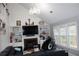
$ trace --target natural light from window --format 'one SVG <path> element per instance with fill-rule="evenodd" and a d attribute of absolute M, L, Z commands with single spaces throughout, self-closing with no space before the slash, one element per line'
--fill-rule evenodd
<path fill-rule="evenodd" d="M 66 47 L 73 48 L 77 48 L 77 25 L 75 24 L 70 24 L 72 25 L 61 26 L 57 27 L 59 26 L 55 27 L 54 28 L 54 37 L 57 45 L 58 44 Z"/>

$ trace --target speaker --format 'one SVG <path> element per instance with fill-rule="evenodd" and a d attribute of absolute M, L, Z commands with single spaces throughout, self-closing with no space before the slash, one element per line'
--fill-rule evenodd
<path fill-rule="evenodd" d="M 49 43 L 48 46 L 48 50 L 51 50 L 53 47 L 52 43 Z"/>
<path fill-rule="evenodd" d="M 43 43 L 42 48 L 44 50 L 50 50 L 55 49 L 55 43 L 53 39 L 51 41 L 51 38 L 49 36 L 46 41 Z"/>

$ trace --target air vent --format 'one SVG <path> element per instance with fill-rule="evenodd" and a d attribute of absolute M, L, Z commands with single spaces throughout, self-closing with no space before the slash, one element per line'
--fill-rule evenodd
<path fill-rule="evenodd" d="M 51 13 L 53 13 L 52 9 L 50 12 Z"/>

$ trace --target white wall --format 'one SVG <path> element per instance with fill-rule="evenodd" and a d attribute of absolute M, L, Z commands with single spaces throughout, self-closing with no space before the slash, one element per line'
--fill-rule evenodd
<path fill-rule="evenodd" d="M 6 47 L 9 45 L 10 41 L 9 36 L 10 38 L 10 26 L 16 26 L 16 20 L 21 20 L 23 26 L 24 24 L 25 26 L 25 22 L 28 21 L 26 20 L 30 18 L 32 22 L 33 20 L 36 26 L 37 24 L 38 26 L 38 23 L 41 19 L 38 17 L 34 15 L 29 15 L 28 11 L 26 10 L 28 9 L 26 9 L 22 6 L 19 4 L 14 3 L 10 3 L 8 4 L 9 14 L 10 12 L 9 18 L 6 14 L 5 10 L 1 5 L 0 9 L 1 7 L 2 9 L 3 10 L 1 16 L 0 14 L 0 18 L 2 18 L 6 23 L 6 34 L 4 35 L 0 35 L 0 49 L 1 51 Z"/>
<path fill-rule="evenodd" d="M 1 13 L 0 11 L 0 17 L 2 20 L 6 25 L 6 33 L 4 35 L 2 30 L 1 32 L 0 30 L 0 51 L 2 51 L 7 45 L 8 47 L 9 41 L 9 28 L 8 17 L 6 12 L 5 7 L 4 8 L 2 4 L 0 4 L 0 9 Z"/>
<path fill-rule="evenodd" d="M 16 26 L 16 20 L 21 20 L 21 24 L 24 25 L 25 25 L 26 20 L 28 22 L 27 20 L 30 18 L 32 23 L 33 20 L 34 22 L 34 24 L 37 25 L 39 24 L 39 21 L 42 20 L 34 15 L 29 15 L 28 11 L 26 10 L 28 9 L 26 9 L 22 6 L 20 4 L 12 3 L 14 4 L 10 3 L 12 4 L 8 4 L 9 12 L 10 12 L 9 19 L 10 27 L 15 26 Z M 18 45 L 18 44 L 17 43 L 17 45 Z M 22 45 L 22 44 L 21 43 L 21 45 Z"/>
<path fill-rule="evenodd" d="M 5 8 L 1 5 L 3 4 L 0 4 L 0 11 L 1 9 L 0 13 L 0 17 L 6 24 L 6 34 L 0 34 L 0 51 L 1 51 L 7 47 L 8 46 L 9 46 L 10 41 L 9 36 L 10 38 L 10 26 L 16 26 L 16 20 L 21 20 L 23 26 L 24 24 L 25 26 L 25 20 L 26 22 L 28 18 L 30 18 L 32 22 L 33 20 L 37 26 L 38 23 L 41 19 L 35 16 L 31 15 L 29 15 L 27 9 L 26 9 L 22 6 L 20 4 L 16 4 L 10 3 L 12 4 L 8 4 L 8 6 L 7 6 L 9 10 L 10 15 L 8 16 L 10 17 L 7 16 Z M 1 33 L 1 32 L 0 31 L 0 33 Z"/>
<path fill-rule="evenodd" d="M 28 11 L 26 10 L 28 9 L 26 9 L 22 6 L 20 4 L 16 4 L 12 3 L 14 4 L 10 3 L 12 4 L 8 4 L 8 6 L 10 14 L 9 18 L 10 26 L 16 26 L 16 20 L 21 20 L 23 26 L 24 24 L 25 26 L 25 21 L 28 21 L 26 20 L 30 18 L 32 22 L 33 21 L 34 21 L 36 25 L 37 23 L 38 25 L 39 20 L 41 20 L 41 19 L 32 15 L 29 15 Z"/>

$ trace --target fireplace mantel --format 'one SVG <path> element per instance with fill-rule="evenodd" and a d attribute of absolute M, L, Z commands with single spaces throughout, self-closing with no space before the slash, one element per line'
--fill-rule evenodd
<path fill-rule="evenodd" d="M 40 40 L 39 35 L 29 36 L 24 36 L 23 34 L 22 39 L 22 46 L 24 51 L 24 40 L 30 39 L 29 40 L 33 38 L 37 38 L 37 43 L 40 44 Z"/>

